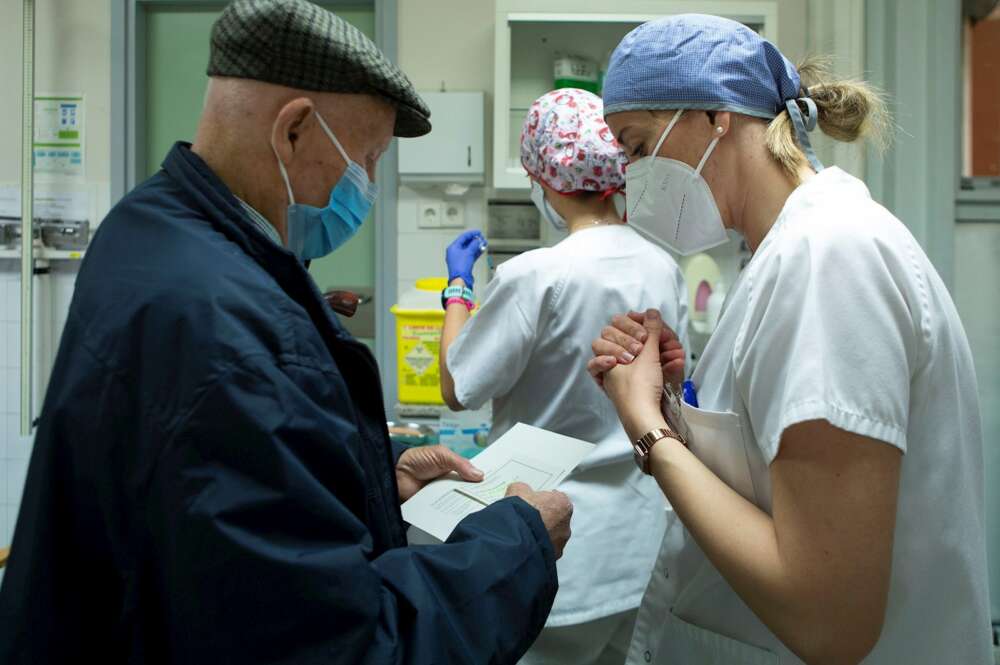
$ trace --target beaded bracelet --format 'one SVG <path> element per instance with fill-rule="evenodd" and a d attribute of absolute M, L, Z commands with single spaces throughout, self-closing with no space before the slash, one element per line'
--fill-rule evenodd
<path fill-rule="evenodd" d="M 450 299 L 458 298 L 469 303 L 467 306 L 471 312 L 474 307 L 475 298 L 472 290 L 466 287 L 457 285 L 447 287 L 442 291 L 441 298 L 442 308 L 447 309 Z"/>
<path fill-rule="evenodd" d="M 476 307 L 475 303 L 471 301 L 464 298 L 458 297 L 451 297 L 446 302 L 446 308 L 453 304 L 461 304 L 465 306 L 469 312 L 473 311 Z"/>

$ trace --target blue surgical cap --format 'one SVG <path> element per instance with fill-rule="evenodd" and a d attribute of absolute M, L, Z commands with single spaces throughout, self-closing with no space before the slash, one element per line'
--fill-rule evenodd
<path fill-rule="evenodd" d="M 716 16 L 686 14 L 667 17 L 642 24 L 626 35 L 612 54 L 604 82 L 603 95 L 606 115 L 621 111 L 675 109 L 730 111 L 770 119 L 785 109 L 785 101 L 799 97 L 800 80 L 797 70 L 774 45 L 743 24 Z"/>
<path fill-rule="evenodd" d="M 815 104 L 802 89 L 798 70 L 774 45 L 746 26 L 735 21 L 710 15 L 684 14 L 662 18 L 642 24 L 627 34 L 613 52 L 604 81 L 603 94 L 605 116 L 621 111 L 682 109 L 689 110 L 728 111 L 771 120 L 786 109 L 791 116 L 799 143 L 817 170 L 822 169 L 812 150 L 806 133 L 815 127 L 817 116 Z M 805 105 L 805 120 L 798 103 Z"/>

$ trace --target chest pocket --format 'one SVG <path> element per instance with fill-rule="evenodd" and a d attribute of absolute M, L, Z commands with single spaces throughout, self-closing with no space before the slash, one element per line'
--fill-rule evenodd
<path fill-rule="evenodd" d="M 663 633 L 656 659 L 657 663 L 673 665 L 779 665 L 779 659 L 777 655 L 765 649 L 741 642 L 684 621 L 670 610 L 665 623 Z"/>
<path fill-rule="evenodd" d="M 682 402 L 681 414 L 687 426 L 689 435 L 689 447 L 696 457 L 729 486 L 751 502 L 760 505 L 755 489 L 750 463 L 750 451 L 747 447 L 739 416 L 731 411 L 720 412 L 697 409 Z"/>
<path fill-rule="evenodd" d="M 370 353 L 365 346 L 351 339 L 334 339 L 330 346 L 334 359 L 343 376 L 351 377 L 347 384 L 356 414 L 356 422 L 362 443 L 361 447 L 367 483 L 368 526 L 375 539 L 376 548 L 380 551 L 405 544 L 405 536 L 398 505 L 398 494 L 395 483 L 395 475 L 389 441 L 386 430 L 377 367 Z"/>

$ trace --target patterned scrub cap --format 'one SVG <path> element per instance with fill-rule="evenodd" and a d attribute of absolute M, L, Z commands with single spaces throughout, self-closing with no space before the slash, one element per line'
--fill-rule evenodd
<path fill-rule="evenodd" d="M 588 91 L 572 88 L 550 91 L 532 103 L 523 125 L 521 137 L 521 163 L 532 178 L 561 193 L 569 193 L 582 191 L 607 193 L 621 190 L 624 186 L 625 157 L 603 117 L 603 100 Z"/>

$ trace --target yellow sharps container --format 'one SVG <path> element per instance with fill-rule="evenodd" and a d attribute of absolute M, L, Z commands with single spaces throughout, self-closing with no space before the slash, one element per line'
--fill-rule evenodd
<path fill-rule="evenodd" d="M 447 285 L 446 278 L 425 278 L 416 281 L 416 298 L 412 298 L 414 306 L 395 305 L 389 309 L 396 316 L 397 352 L 397 375 L 399 402 L 407 404 L 424 404 L 439 405 L 444 403 L 440 390 L 439 359 L 441 331 L 444 319 L 444 312 L 440 306 L 440 293 Z"/>

